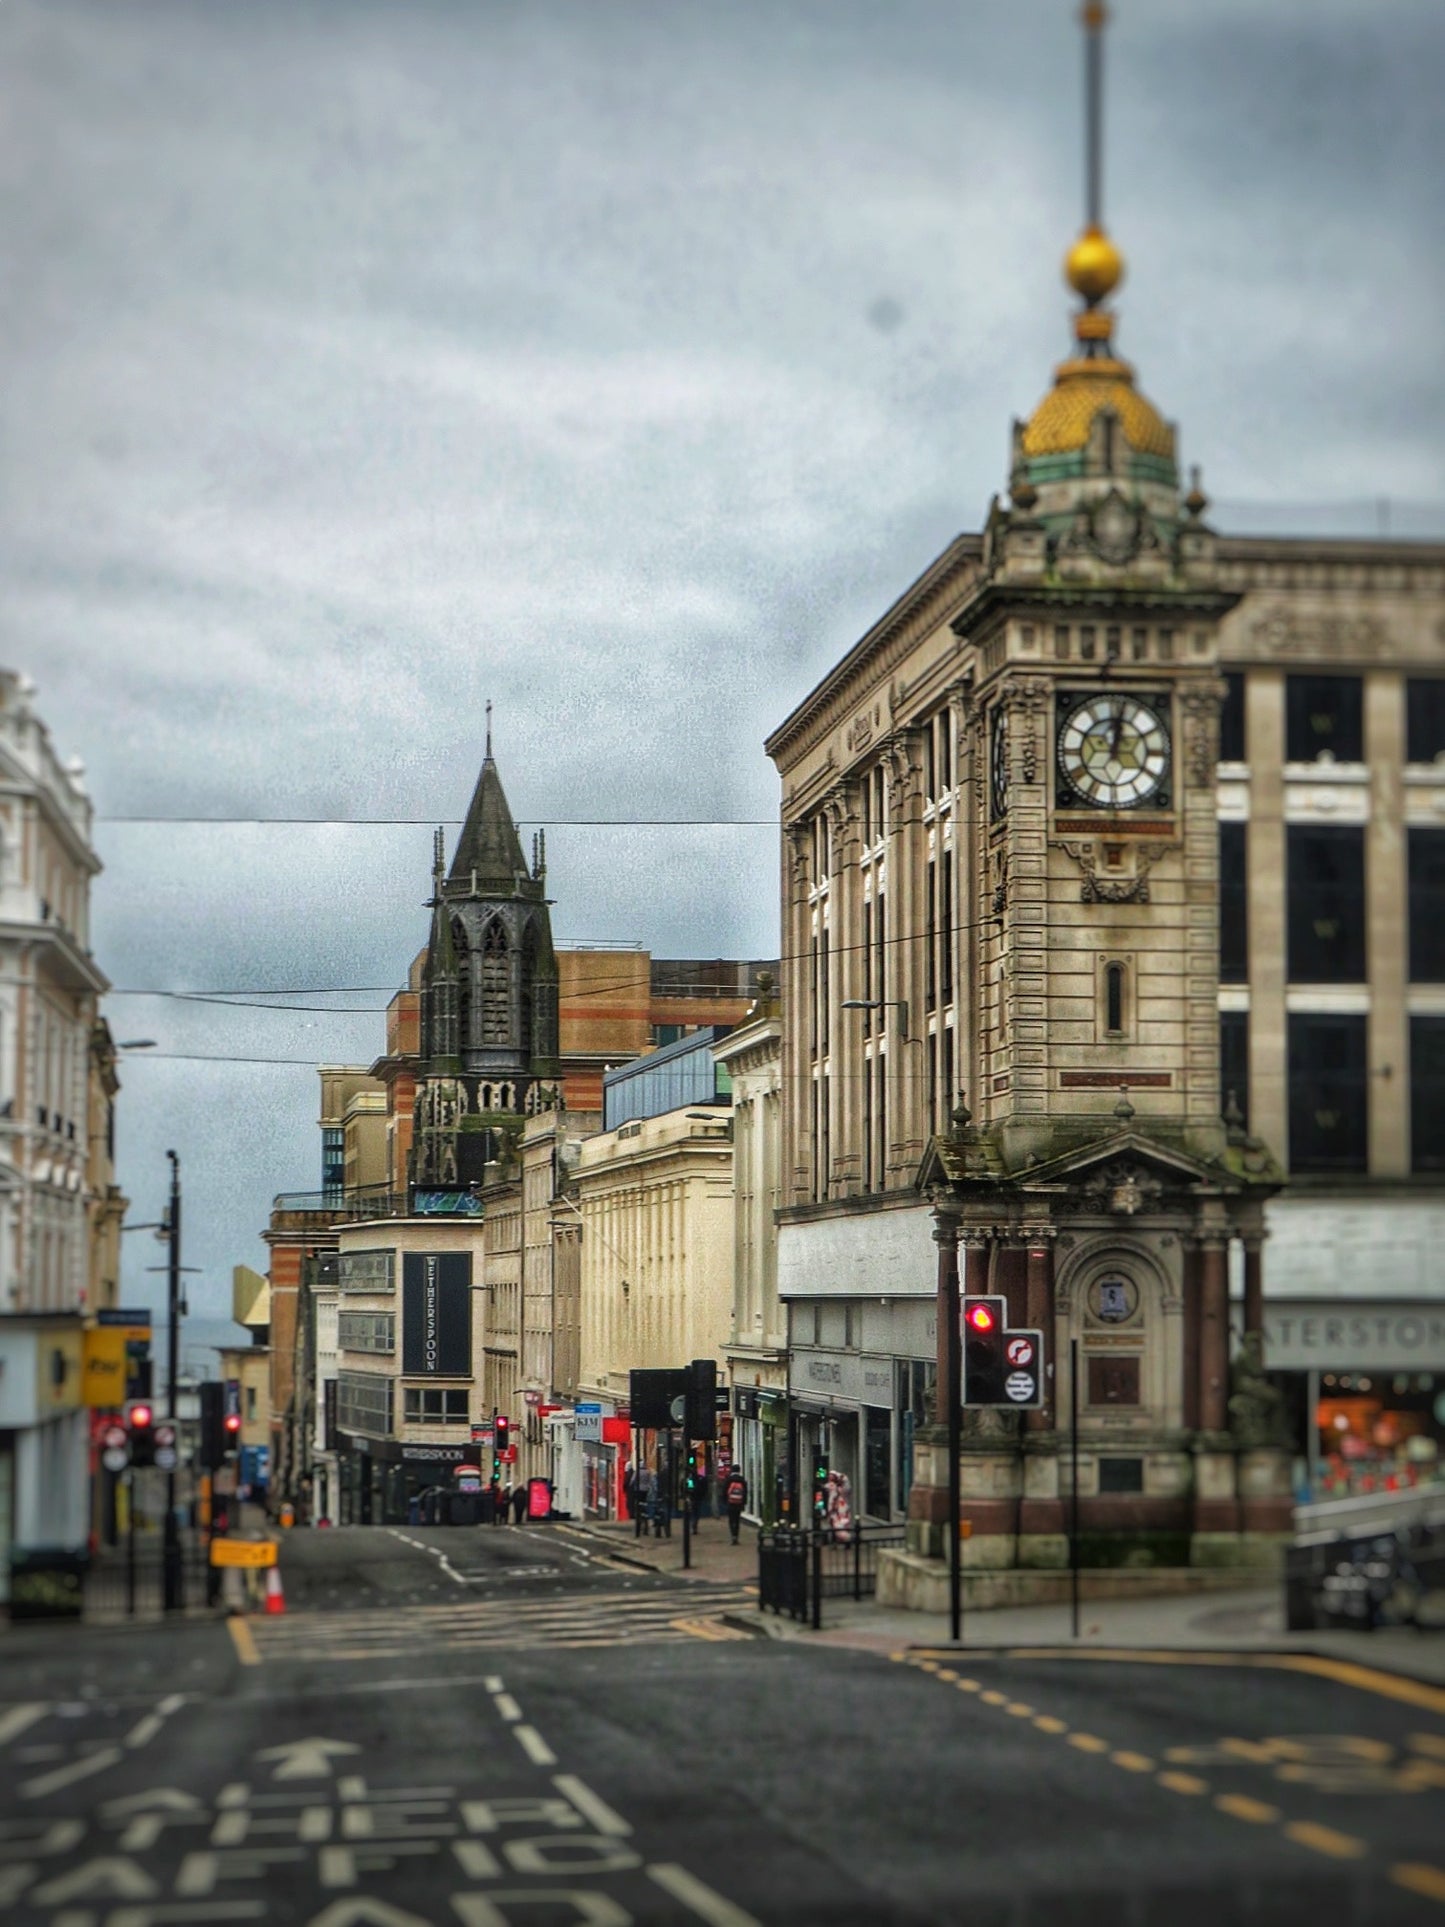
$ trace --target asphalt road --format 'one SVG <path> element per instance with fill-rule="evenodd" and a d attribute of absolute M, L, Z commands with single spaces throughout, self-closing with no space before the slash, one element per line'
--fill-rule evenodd
<path fill-rule="evenodd" d="M 328 1927 L 621 1927 L 643 1923 L 968 1923 L 968 1927 L 1262 1923 L 1445 1923 L 1445 1695 L 1331 1661 L 1320 1672 L 1243 1657 L 1193 1664 L 1021 1654 L 880 1653 L 748 1636 L 735 1589 L 625 1571 L 556 1529 L 394 1533 L 375 1528 L 296 1535 L 284 1555 L 290 1609 L 284 1617 L 116 1629 L 14 1629 L 0 1640 L 0 1916 L 20 1927 L 138 1927 L 248 1920 Z"/>

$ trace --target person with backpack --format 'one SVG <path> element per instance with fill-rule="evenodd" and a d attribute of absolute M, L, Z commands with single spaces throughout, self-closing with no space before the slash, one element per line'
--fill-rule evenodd
<path fill-rule="evenodd" d="M 731 1540 L 735 1544 L 739 1543 L 739 1533 L 742 1516 L 748 1497 L 748 1486 L 740 1466 L 735 1464 L 729 1470 L 724 1487 L 725 1504 Z"/>

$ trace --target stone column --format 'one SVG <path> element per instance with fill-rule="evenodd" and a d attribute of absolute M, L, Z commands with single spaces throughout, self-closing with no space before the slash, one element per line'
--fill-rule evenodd
<path fill-rule="evenodd" d="M 1042 1332 L 1044 1355 L 1042 1359 L 1044 1403 L 1039 1409 L 1025 1413 L 1025 1429 L 1031 1431 L 1053 1430 L 1055 1422 L 1054 1380 L 1047 1369 L 1057 1362 L 1052 1358 L 1054 1314 L 1052 1233 L 1043 1234 L 1034 1231 L 1027 1247 L 1026 1309 L 1025 1326 Z"/>
<path fill-rule="evenodd" d="M 1032 1322 L 1027 1315 L 1027 1292 L 1028 1258 L 1026 1246 L 1011 1239 L 998 1242 L 993 1271 L 993 1290 L 1007 1298 L 1007 1324 L 1013 1329 Z"/>
<path fill-rule="evenodd" d="M 1367 1084 L 1369 1172 L 1372 1178 L 1406 1178 L 1411 1170 L 1409 1078 L 1407 830 L 1403 827 L 1402 746 L 1405 735 L 1405 682 L 1395 669 L 1371 671 L 1364 679 L 1364 753 L 1370 768 L 1372 794 L 1369 820 L 1365 830 L 1366 938 L 1370 996 L 1367 1063 L 1371 1073 Z"/>
<path fill-rule="evenodd" d="M 1183 1299 L 1182 1358 L 1182 1423 L 1187 1430 L 1196 1431 L 1200 1424 L 1200 1252 L 1198 1244 L 1190 1238 L 1184 1238 L 1182 1276 Z"/>
<path fill-rule="evenodd" d="M 1264 1328 L 1263 1299 L 1262 1234 L 1246 1234 L 1242 1240 L 1244 1251 L 1244 1330 L 1249 1333 L 1262 1333 Z"/>
<path fill-rule="evenodd" d="M 1201 1240 L 1199 1267 L 1199 1428 L 1206 1433 L 1224 1433 L 1228 1425 L 1229 1359 L 1227 1240 L 1217 1233 L 1207 1233 Z"/>
<path fill-rule="evenodd" d="M 1281 1158 L 1287 1158 L 1287 1024 L 1285 1004 L 1286 947 L 1285 828 L 1283 818 L 1284 675 L 1280 670 L 1252 668 L 1246 676 L 1246 749 L 1250 771 L 1250 815 L 1247 833 L 1247 901 L 1250 998 L 1249 1029 L 1249 1127 Z"/>

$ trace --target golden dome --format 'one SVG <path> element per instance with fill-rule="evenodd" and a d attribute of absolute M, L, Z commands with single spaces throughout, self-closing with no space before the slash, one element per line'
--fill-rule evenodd
<path fill-rule="evenodd" d="M 1038 407 L 1023 430 L 1022 451 L 1026 458 L 1071 453 L 1084 448 L 1096 416 L 1107 407 L 1119 418 L 1124 439 L 1135 452 L 1175 460 L 1173 429 L 1134 387 L 1132 366 L 1122 360 L 1100 356 L 1069 360 L 1056 369 L 1056 385 Z"/>
<path fill-rule="evenodd" d="M 1065 277 L 1069 285 L 1092 305 L 1107 296 L 1122 280 L 1125 266 L 1122 254 L 1100 227 L 1092 225 L 1085 229 L 1066 255 L 1064 265 Z"/>

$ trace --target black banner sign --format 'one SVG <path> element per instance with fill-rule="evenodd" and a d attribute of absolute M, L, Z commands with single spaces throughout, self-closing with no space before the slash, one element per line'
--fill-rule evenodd
<path fill-rule="evenodd" d="M 402 1372 L 405 1376 L 426 1375 L 471 1376 L 471 1325 L 470 1306 L 471 1254 L 405 1252 L 403 1258 Z"/>

